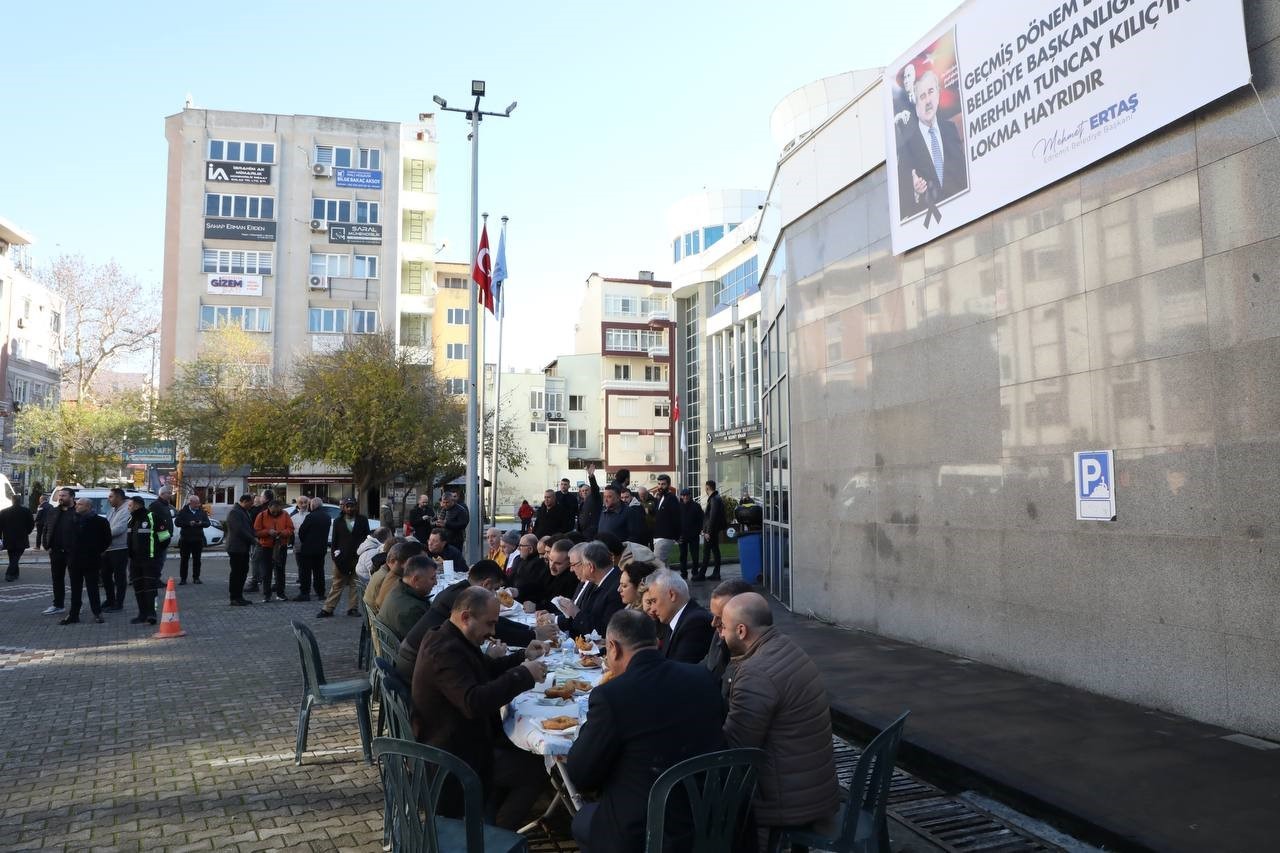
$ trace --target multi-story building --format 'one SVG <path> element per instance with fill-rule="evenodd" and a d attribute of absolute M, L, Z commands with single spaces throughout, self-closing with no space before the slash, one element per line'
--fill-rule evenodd
<path fill-rule="evenodd" d="M 756 190 L 703 191 L 680 200 L 667 213 L 667 229 L 673 240 L 672 295 L 675 302 L 675 384 L 681 405 L 679 470 L 681 483 L 695 488 L 707 479 L 715 479 L 724 494 L 736 497 L 744 490 L 758 496 L 762 472 L 759 372 L 759 262 L 754 234 L 765 194 Z"/>
<path fill-rule="evenodd" d="M 13 432 L 14 415 L 25 405 L 53 405 L 60 399 L 60 384 L 64 301 L 53 291 L 33 280 L 29 250 L 34 238 L 7 220 L 0 218 L 0 333 L 4 347 L 0 351 L 0 371 L 5 377 L 4 397 L 0 402 L 0 416 L 4 420 L 0 437 L 0 470 L 10 478 L 19 495 L 30 485 L 29 474 L 34 464 L 29 448 L 15 447 Z"/>
<path fill-rule="evenodd" d="M 260 336 L 270 375 L 285 375 L 299 356 L 340 346 L 345 335 L 388 331 L 401 337 L 400 313 L 422 314 L 430 298 L 425 283 L 433 280 L 436 148 L 434 118 L 424 114 L 415 124 L 317 116 L 263 114 L 188 108 L 165 119 L 169 152 L 160 369 L 162 387 L 172 380 L 177 363 L 193 360 L 200 351 L 202 333 L 228 323 Z"/>
<path fill-rule="evenodd" d="M 588 279 L 575 334 L 575 354 L 597 354 L 600 371 L 599 395 L 602 424 L 602 454 L 606 470 L 630 469 L 633 481 L 642 485 L 655 481 L 659 474 L 675 474 L 676 443 L 672 428 L 672 405 L 675 389 L 671 368 L 671 349 L 674 324 L 671 319 L 670 282 L 655 280 L 652 272 L 641 271 L 636 279 L 610 278 L 593 273 Z"/>
<path fill-rule="evenodd" d="M 444 380 L 450 393 L 461 395 L 466 393 L 469 368 L 469 322 L 476 305 L 477 286 L 472 282 L 469 264 L 461 262 L 441 262 L 436 264 L 435 288 L 431 316 L 424 317 L 436 376 Z M 484 316 L 480 316 L 479 332 L 480 352 L 484 353 L 485 331 Z"/>

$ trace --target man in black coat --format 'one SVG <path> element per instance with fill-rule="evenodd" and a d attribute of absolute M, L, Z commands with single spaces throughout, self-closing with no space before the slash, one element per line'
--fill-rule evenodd
<path fill-rule="evenodd" d="M 578 492 L 578 508 L 575 525 L 578 532 L 589 539 L 595 538 L 598 521 L 602 506 L 602 499 L 601 490 L 595 478 L 595 464 L 587 465 L 587 482 L 580 486 Z"/>
<path fill-rule="evenodd" d="M 0 512 L 0 537 L 8 554 L 9 562 L 5 577 L 6 582 L 17 580 L 19 576 L 19 562 L 22 555 L 28 547 L 30 534 L 35 526 L 35 518 L 30 509 L 16 499 L 11 505 Z"/>
<path fill-rule="evenodd" d="M 174 524 L 179 534 L 180 572 L 180 586 L 187 583 L 189 562 L 193 582 L 200 585 L 201 559 L 205 541 L 204 529 L 210 527 L 210 521 L 201 504 L 199 496 L 192 494 L 188 499 L 187 505 L 180 510 L 174 520 Z"/>
<path fill-rule="evenodd" d="M 648 576 L 648 589 L 656 599 L 652 611 L 658 619 L 670 632 L 663 646 L 664 657 L 687 663 L 700 663 L 707 654 L 714 636 L 711 613 L 691 598 L 687 582 L 676 573 L 668 569 L 659 569 Z"/>
<path fill-rule="evenodd" d="M 678 497 L 672 487 L 670 478 L 666 473 L 658 476 L 658 485 L 652 494 L 653 500 L 653 550 L 658 559 L 668 564 L 671 562 L 671 552 L 680 538 L 681 522 L 681 511 Z"/>
<path fill-rule="evenodd" d="M 360 616 L 356 599 L 357 593 L 354 581 L 358 546 L 368 537 L 370 530 L 367 517 L 358 513 L 356 499 L 348 497 L 341 501 L 342 515 L 333 521 L 330 547 L 334 564 L 329 593 L 318 616 L 331 616 L 340 603 L 344 589 L 349 589 L 350 606 L 347 612 L 349 616 Z"/>
<path fill-rule="evenodd" d="M 704 546 L 703 563 L 695 580 L 709 579 L 719 582 L 721 571 L 720 538 L 727 526 L 724 503 L 717 490 L 717 483 L 713 480 L 707 480 L 705 484 L 706 498 L 702 535 Z M 708 578 L 707 573 L 708 564 L 714 555 L 714 571 Z"/>
<path fill-rule="evenodd" d="M 741 579 L 731 579 L 721 583 L 714 588 L 709 601 L 709 608 L 712 618 L 713 638 L 702 664 L 718 678 L 722 686 L 722 693 L 727 701 L 732 674 L 731 653 L 720 634 L 723 610 L 729 601 L 736 595 L 753 591 L 753 585 Z"/>
<path fill-rule="evenodd" d="M 544 491 L 544 500 L 535 510 L 532 533 L 538 539 L 552 535 L 558 535 L 570 532 L 574 523 L 573 515 L 565 504 L 558 501 L 555 491 L 549 489 Z"/>
<path fill-rule="evenodd" d="M 515 598 L 522 602 L 537 602 L 545 599 L 546 591 L 551 579 L 550 572 L 546 562 L 537 553 L 538 536 L 532 534 L 526 534 L 521 537 L 517 556 L 512 564 L 510 586 L 516 589 Z"/>
<path fill-rule="evenodd" d="M 250 569 L 250 555 L 256 543 L 251 512 L 253 497 L 248 494 L 243 494 L 229 512 L 226 519 L 225 544 L 230 566 L 229 581 L 229 603 L 233 606 L 247 606 L 252 603 L 244 597 L 245 585 Z"/>
<path fill-rule="evenodd" d="M 64 611 L 66 579 L 68 556 L 74 540 L 75 530 L 75 511 L 71 490 L 63 488 L 55 494 L 56 504 L 47 509 L 42 526 L 44 543 L 49 553 L 54 600 L 52 605 L 43 611 L 44 615 L 52 615 Z"/>
<path fill-rule="evenodd" d="M 647 544 L 649 535 L 642 508 L 638 505 L 628 506 L 622 503 L 619 489 L 611 484 L 603 489 L 603 509 L 597 522 L 597 536 L 601 533 L 609 533 L 617 537 L 620 541 Z"/>
<path fill-rule="evenodd" d="M 543 598 L 537 601 L 536 609 L 540 611 L 554 612 L 557 610 L 551 600 L 557 597 L 563 597 L 573 600 L 576 596 L 581 582 L 570 566 L 571 561 L 570 554 L 575 542 L 568 539 L 561 539 L 554 543 L 548 553 L 547 560 L 549 575 Z"/>
<path fill-rule="evenodd" d="M 103 622 L 99 592 L 99 580 L 103 555 L 111 543 L 112 535 L 108 521 L 96 513 L 93 502 L 85 497 L 75 502 L 74 533 L 68 555 L 68 564 L 71 580 L 71 606 L 69 615 L 59 622 L 63 625 L 78 623 L 82 602 L 82 587 L 87 584 L 90 608 L 97 624 Z"/>
<path fill-rule="evenodd" d="M 292 600 L 301 602 L 310 601 L 313 588 L 317 598 L 323 601 L 326 596 L 324 562 L 331 526 L 330 516 L 323 509 L 323 501 L 319 498 L 311 498 L 307 513 L 297 531 L 297 552 L 295 556 L 299 567 L 300 594 Z"/>
<path fill-rule="evenodd" d="M 438 562 L 441 571 L 445 570 L 444 561 L 453 561 L 452 571 L 458 574 L 468 572 L 469 568 L 461 550 L 448 541 L 448 532 L 442 528 L 437 527 L 432 529 L 426 540 L 426 552 Z"/>
<path fill-rule="evenodd" d="M 571 481 L 567 478 L 562 478 L 559 483 L 559 489 L 555 494 L 557 502 L 563 507 L 567 518 L 572 519 L 576 518 L 579 507 L 579 499 L 577 494 L 571 490 Z M 571 528 L 557 532 L 569 532 Z"/>
<path fill-rule="evenodd" d="M 420 494 L 415 507 L 410 511 L 408 521 L 415 538 L 424 543 L 432 528 L 435 516 L 429 494 Z"/>
<path fill-rule="evenodd" d="M 468 508 L 459 502 L 457 492 L 447 491 L 442 494 L 440 507 L 437 517 L 435 526 L 445 528 L 447 541 L 456 548 L 464 549 L 466 531 L 470 521 Z"/>
<path fill-rule="evenodd" d="M 570 551 L 570 563 L 583 583 L 583 588 L 576 602 L 560 599 L 556 606 L 564 615 L 558 618 L 559 628 L 573 636 L 580 636 L 593 633 L 603 637 L 611 616 L 623 606 L 618 591 L 620 572 L 613 564 L 613 559 L 607 547 L 597 541 L 575 545 Z"/>
<path fill-rule="evenodd" d="M 546 649 L 535 641 L 524 650 L 509 654 L 501 642 L 492 643 L 487 656 L 479 650 L 483 641 L 493 636 L 499 617 L 499 603 L 493 592 L 477 587 L 466 589 L 456 597 L 448 622 L 427 634 L 420 647 L 412 678 L 412 724 L 417 741 L 451 752 L 475 770 L 496 813 L 495 824 L 511 830 L 524 825 L 534 801 L 548 783 L 542 758 L 515 748 L 503 734 L 500 710 L 519 694 L 546 678 L 546 664 L 539 659 Z M 458 817 L 461 813 L 461 790 L 451 779 L 441 794 L 439 810 L 446 817 Z"/>
<path fill-rule="evenodd" d="M 680 491 L 680 548 L 680 575 L 686 578 L 691 569 L 695 579 L 701 578 L 699 563 L 700 544 L 704 517 L 702 507 L 692 499 L 692 489 L 685 488 Z M 691 553 L 692 559 L 688 559 Z"/>
<path fill-rule="evenodd" d="M 904 220 L 967 189 L 968 183 L 963 141 L 955 124 L 950 120 L 938 116 L 940 82 L 934 71 L 925 71 L 915 81 L 915 114 L 905 127 L 897 132 L 897 167 L 900 202 L 900 216 Z"/>
<path fill-rule="evenodd" d="M 44 522 L 52 506 L 46 495 L 41 494 L 37 494 L 34 499 L 35 510 L 34 515 L 36 530 L 36 541 L 34 546 L 36 550 L 41 550 L 45 547 L 44 532 Z"/>
<path fill-rule="evenodd" d="M 627 610 L 616 614 L 608 624 L 604 655 L 613 678 L 591 691 L 586 721 L 568 755 L 564 771 L 577 788 L 601 790 L 599 803 L 585 805 L 573 820 L 573 836 L 588 853 L 639 853 L 645 849 L 646 807 L 650 788 L 661 773 L 683 760 L 724 748 L 724 706 L 716 679 L 705 668 L 666 660 L 658 649 L 655 623 L 642 612 Z M 690 847 L 691 818 L 685 798 L 673 796 L 668 805 L 665 849 L 684 850 Z M 671 714 L 674 700 L 679 702 L 680 714 Z"/>

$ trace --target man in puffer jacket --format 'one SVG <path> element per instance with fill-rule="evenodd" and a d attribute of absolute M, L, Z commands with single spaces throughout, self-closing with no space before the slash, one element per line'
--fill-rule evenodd
<path fill-rule="evenodd" d="M 392 527 L 385 525 L 371 532 L 357 548 L 357 557 L 356 574 L 366 585 L 369 581 L 373 570 L 372 562 L 373 558 L 392 533 Z"/>
<path fill-rule="evenodd" d="M 841 796 L 834 763 L 829 702 L 818 668 L 802 649 L 772 624 L 772 615 L 766 598 L 750 591 L 731 598 L 722 612 L 721 635 L 730 652 L 733 672 L 729 679 L 729 709 L 723 730 L 730 747 L 758 747 L 768 754 L 767 766 L 761 771 L 753 805 L 762 840 L 773 827 L 806 827 L 822 832 L 834 832 Z"/>

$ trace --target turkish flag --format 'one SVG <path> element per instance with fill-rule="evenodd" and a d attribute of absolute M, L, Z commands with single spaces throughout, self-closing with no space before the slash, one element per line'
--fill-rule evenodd
<path fill-rule="evenodd" d="M 672 422 L 678 422 L 680 417 L 679 397 L 677 394 L 674 398 L 673 404 L 671 410 L 671 418 Z"/>
<path fill-rule="evenodd" d="M 494 310 L 494 302 L 492 286 L 491 263 L 489 244 L 487 234 L 487 225 L 482 228 L 482 233 L 472 273 L 472 279 L 479 286 L 480 296 L 485 308 L 492 314 Z"/>

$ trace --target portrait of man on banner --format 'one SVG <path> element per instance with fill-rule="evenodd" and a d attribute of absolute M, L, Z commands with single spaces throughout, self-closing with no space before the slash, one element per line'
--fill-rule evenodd
<path fill-rule="evenodd" d="M 905 222 L 923 213 L 941 218 L 939 206 L 970 188 L 964 136 L 964 118 L 959 84 L 960 76 L 953 28 L 902 66 L 892 78 L 893 96 L 900 220 Z"/>

